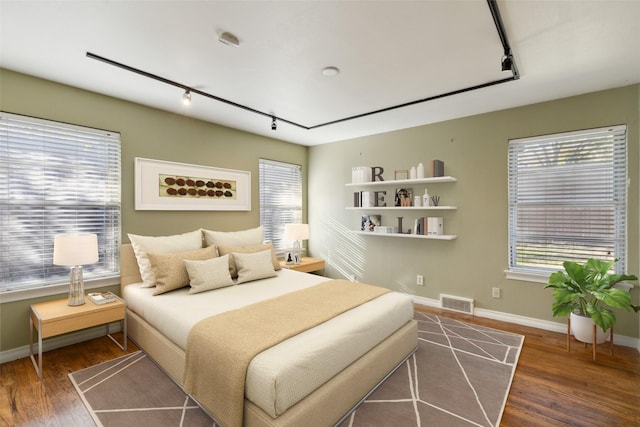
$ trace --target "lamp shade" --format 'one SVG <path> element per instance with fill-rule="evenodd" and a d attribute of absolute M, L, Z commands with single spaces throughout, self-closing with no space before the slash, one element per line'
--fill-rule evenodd
<path fill-rule="evenodd" d="M 291 241 L 296 241 L 309 239 L 309 228 L 308 224 L 285 224 L 284 233 L 284 239 Z"/>
<path fill-rule="evenodd" d="M 79 234 L 77 235 L 59 235 L 54 237 L 54 246 L 53 265 L 70 266 L 83 265 L 95 263 L 99 260 L 97 234 Z"/>

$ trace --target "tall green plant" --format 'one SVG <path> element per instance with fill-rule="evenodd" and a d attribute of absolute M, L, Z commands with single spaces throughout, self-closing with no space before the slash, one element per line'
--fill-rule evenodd
<path fill-rule="evenodd" d="M 617 275 L 608 273 L 617 260 L 607 262 L 592 258 L 581 264 L 569 261 L 563 263 L 565 271 L 557 271 L 550 276 L 545 288 L 554 288 L 553 295 L 555 300 L 552 306 L 553 316 L 566 316 L 573 312 L 580 315 L 591 317 L 596 325 L 606 331 L 614 325 L 616 321 L 615 314 L 609 307 L 638 312 L 640 307 L 632 304 L 630 292 L 612 287 L 617 283 L 627 280 L 637 280 L 636 275 Z"/>

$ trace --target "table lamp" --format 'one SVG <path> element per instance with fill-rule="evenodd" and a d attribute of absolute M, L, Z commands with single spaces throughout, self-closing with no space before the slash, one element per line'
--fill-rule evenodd
<path fill-rule="evenodd" d="M 54 243 L 53 265 L 71 266 L 68 306 L 77 306 L 85 303 L 82 265 L 95 263 L 99 260 L 97 238 L 97 234 L 80 234 L 76 235 L 61 235 L 55 236 Z"/>
<path fill-rule="evenodd" d="M 293 250 L 294 254 L 294 264 L 300 264 L 301 258 L 301 240 L 305 240 L 309 238 L 309 228 L 308 224 L 285 224 L 284 235 L 284 239 L 294 242 Z"/>

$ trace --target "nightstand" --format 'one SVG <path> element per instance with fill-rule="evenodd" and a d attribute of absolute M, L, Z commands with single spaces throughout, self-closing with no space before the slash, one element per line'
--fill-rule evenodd
<path fill-rule="evenodd" d="M 322 259 L 307 257 L 301 257 L 301 264 L 288 264 L 284 261 L 280 261 L 282 268 L 284 268 L 301 272 L 305 272 L 307 273 L 322 270 L 325 268 L 325 261 Z"/>
<path fill-rule="evenodd" d="M 85 304 L 78 306 L 67 306 L 68 299 L 55 300 L 31 305 L 29 318 L 30 356 L 39 378 L 42 379 L 42 339 L 91 327 L 106 324 L 107 336 L 124 351 L 126 351 L 127 343 L 126 316 L 126 306 L 125 301 L 116 296 L 116 302 L 98 305 L 87 298 Z M 121 321 L 123 334 L 123 345 L 117 342 L 110 333 L 109 322 Z M 33 353 L 33 333 L 34 327 L 38 333 L 38 358 L 37 363 Z"/>

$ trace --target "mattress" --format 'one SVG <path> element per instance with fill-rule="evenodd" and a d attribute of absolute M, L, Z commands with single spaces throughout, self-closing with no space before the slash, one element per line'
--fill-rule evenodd
<path fill-rule="evenodd" d="M 247 373 L 245 394 L 247 398 L 271 416 L 275 418 L 371 349 L 413 318 L 413 304 L 410 296 L 394 292 L 390 292 L 283 342 L 261 353 L 250 363 Z M 283 269 L 275 277 L 197 294 L 187 295 L 187 288 L 152 297 L 153 289 L 131 285 L 124 287 L 124 295 L 128 308 L 143 318 L 179 347 L 185 349 L 189 331 L 197 322 L 207 317 L 318 284 L 327 278 Z"/>

